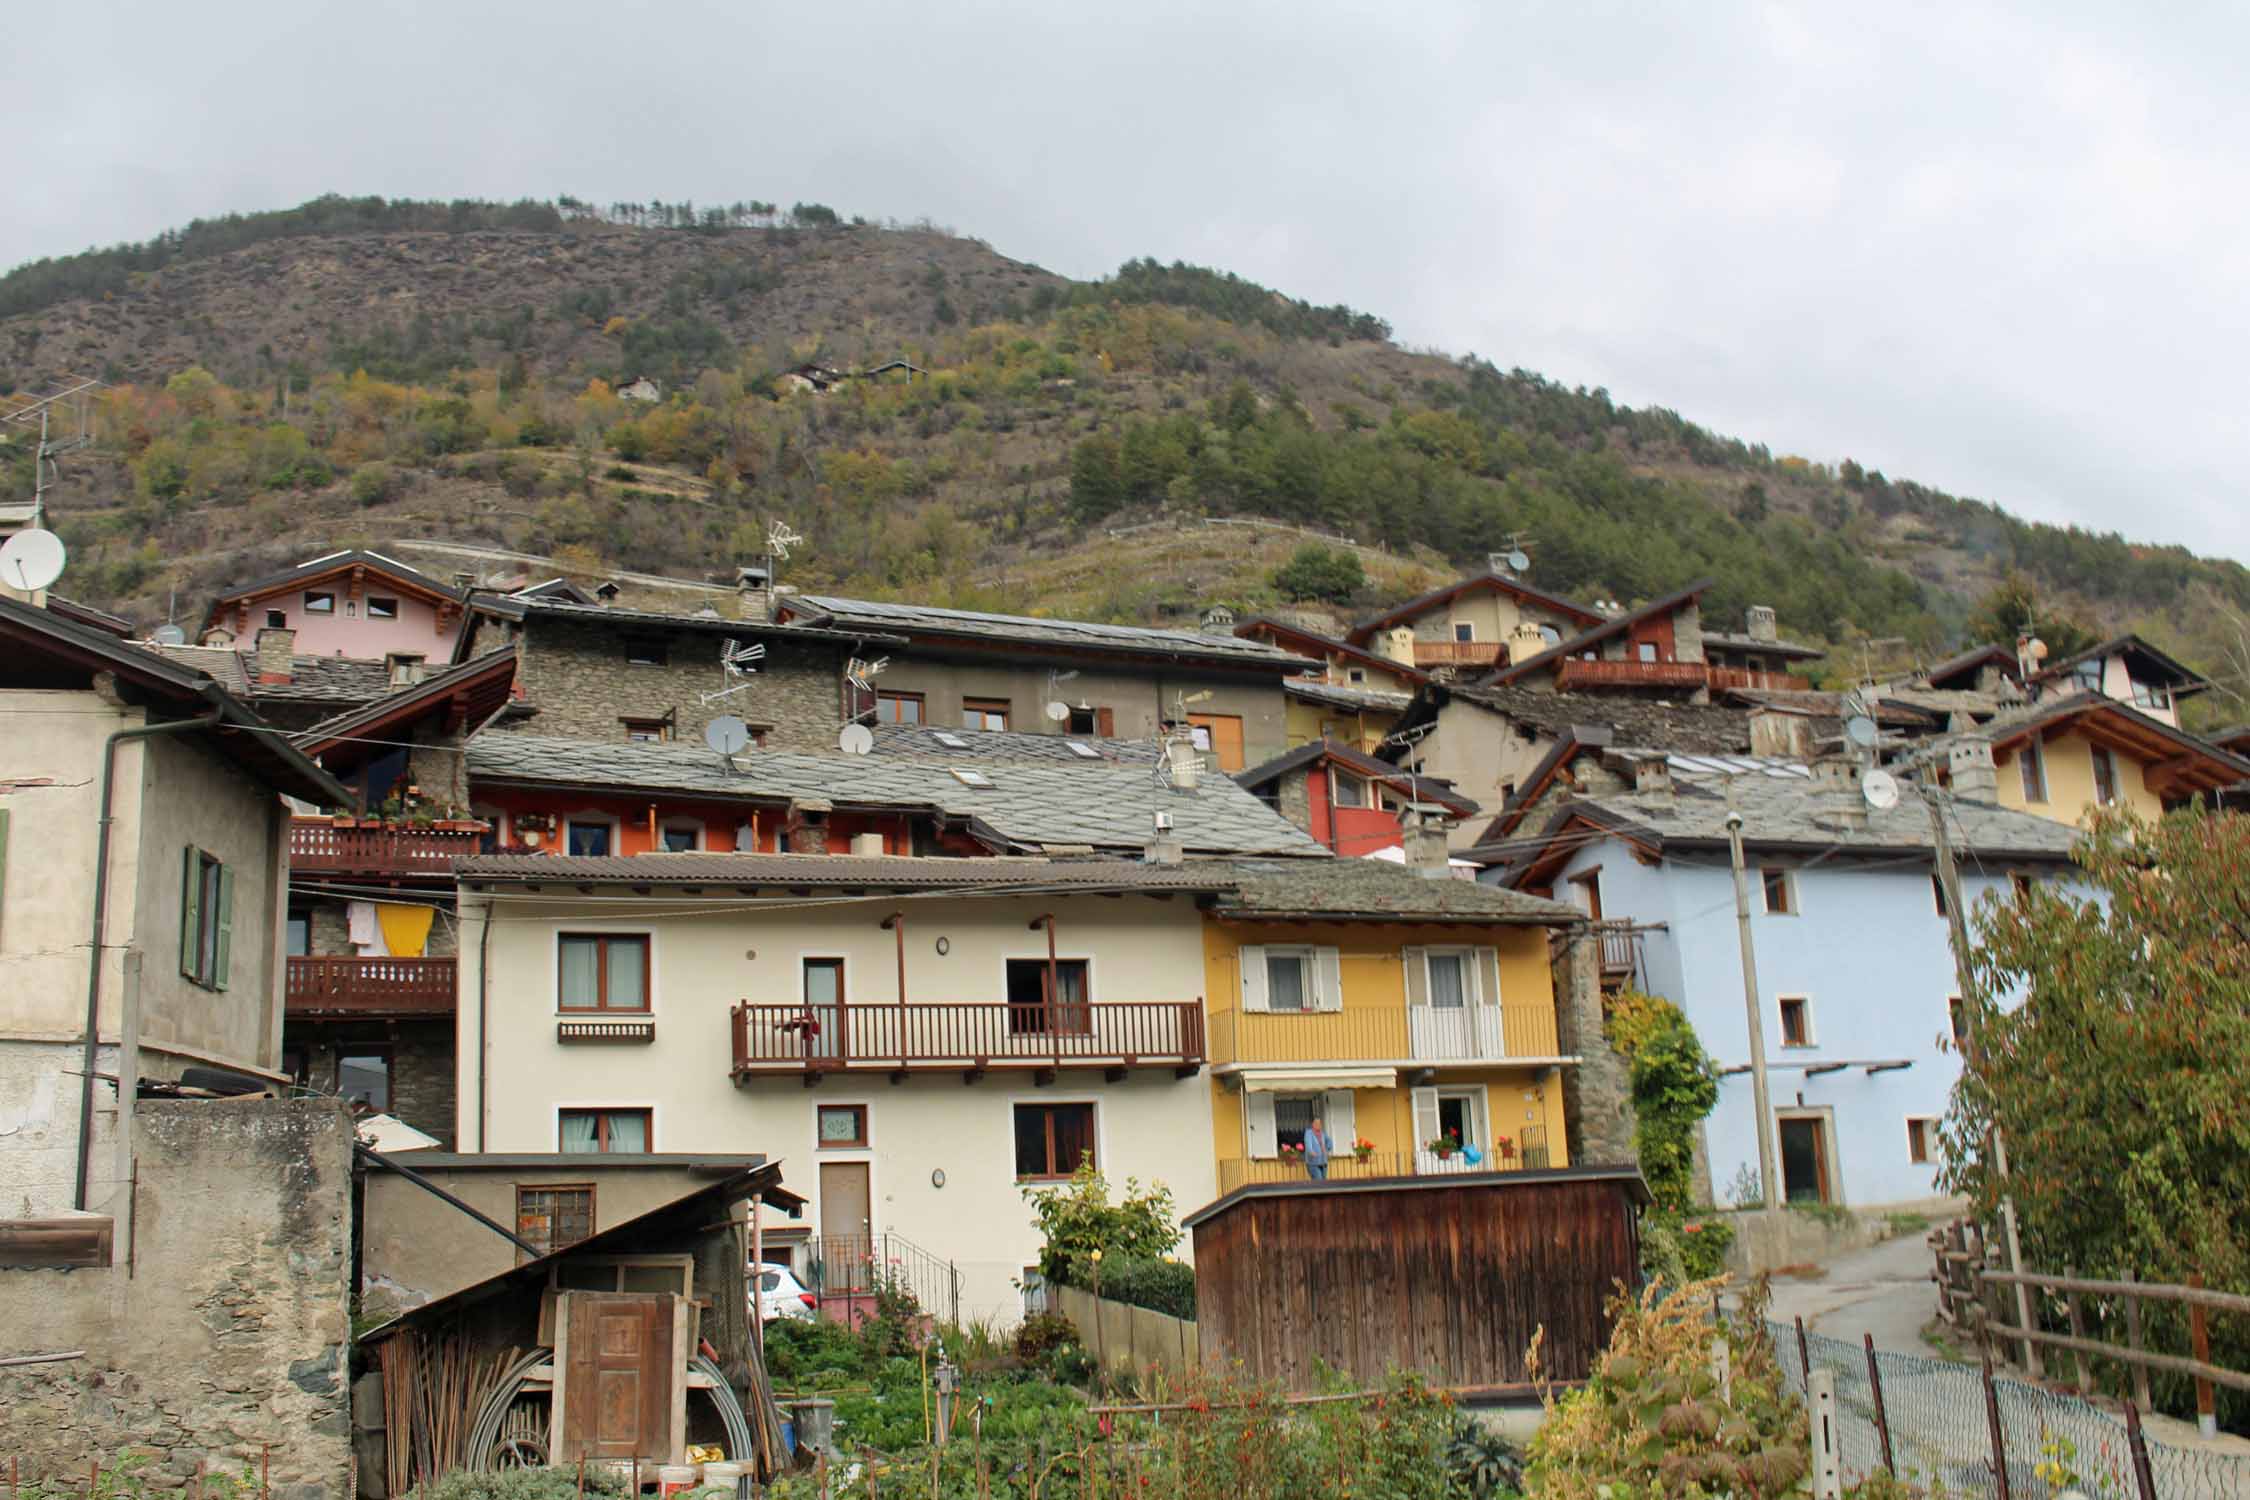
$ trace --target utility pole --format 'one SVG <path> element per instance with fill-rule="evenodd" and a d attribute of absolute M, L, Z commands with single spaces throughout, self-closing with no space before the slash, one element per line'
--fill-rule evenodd
<path fill-rule="evenodd" d="M 1777 1222 L 1782 1209 L 1782 1190 L 1777 1164 L 1774 1117 L 1772 1111 L 1763 1036 L 1762 1007 L 1756 969 L 1742 832 L 1743 820 L 1739 811 L 1730 810 L 1725 820 L 1729 843 L 1739 936 L 1765 1212 L 1770 1222 Z"/>
<path fill-rule="evenodd" d="M 1959 878 L 1939 792 L 1934 786 L 1923 793 L 1932 823 L 1937 875 L 1943 892 L 1965 1031 L 1973 1037 L 1981 1025 L 1979 1002 L 1972 983 L 1969 939 Z M 2023 1270 L 2016 1213 L 2012 1195 L 2004 1192 L 1999 1203 L 2009 1271 L 2019 1273 Z M 2031 1302 L 2028 1289 L 2020 1282 L 2013 1286 L 2018 1329 L 2031 1329 Z M 2010 1176 L 2003 1134 L 1996 1124 L 1991 1133 L 1995 1169 L 2003 1182 Z M 2026 1369 L 2035 1381 L 2043 1374 L 2037 1345 L 2027 1337 L 2022 1340 Z"/>

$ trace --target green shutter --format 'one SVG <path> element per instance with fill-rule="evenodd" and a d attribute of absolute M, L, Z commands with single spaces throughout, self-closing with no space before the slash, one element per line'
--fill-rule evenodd
<path fill-rule="evenodd" d="M 218 868 L 216 928 L 213 971 L 210 981 L 212 987 L 223 990 L 227 988 L 230 968 L 231 926 L 234 880 L 232 869 L 221 864 Z"/>
<path fill-rule="evenodd" d="M 199 948 L 200 920 L 200 852 L 192 844 L 184 850 L 180 938 L 180 972 L 192 980 L 200 981 Z"/>

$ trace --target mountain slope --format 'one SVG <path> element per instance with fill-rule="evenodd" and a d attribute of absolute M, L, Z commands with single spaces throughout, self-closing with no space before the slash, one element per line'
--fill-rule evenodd
<path fill-rule="evenodd" d="M 813 540 L 791 565 L 804 585 L 917 595 L 958 603 L 1160 620 L 1221 601 L 1266 607 L 1286 533 L 1109 533 L 1148 522 L 1255 516 L 1351 537 L 1372 548 L 1373 579 L 1351 609 L 1401 595 L 1529 532 L 1536 580 L 1558 590 L 1631 601 L 1709 575 L 1715 615 L 1772 602 L 1791 633 L 1837 641 L 1899 636 L 1927 656 L 1953 643 L 1976 596 L 2020 568 L 2055 613 L 2101 629 L 2137 628 L 2209 669 L 2231 646 L 2230 612 L 2250 610 L 2250 576 L 2234 564 L 2043 526 L 1844 462 L 1833 469 L 1712 435 L 1666 410 L 1630 410 L 1527 374 L 1397 349 L 1378 320 L 1345 308 L 1314 308 L 1219 273 L 1136 262 L 1102 283 L 1074 283 L 932 228 L 847 225 L 823 208 L 640 206 L 420 205 L 329 199 L 297 211 L 201 225 L 162 241 L 27 267 L 1 280 L 0 387 L 37 392 L 76 372 L 109 379 L 95 451 L 68 458 L 55 512 L 76 556 L 70 588 L 148 620 L 272 562 L 335 546 L 426 537 L 562 556 L 570 566 L 720 576 L 783 514 Z M 919 368 L 810 395 L 782 373 L 803 363 L 852 370 L 896 359 Z M 613 384 L 643 374 L 667 387 L 656 407 L 616 399 Z M 0 487 L 28 485 L 22 442 L 0 447 Z"/>

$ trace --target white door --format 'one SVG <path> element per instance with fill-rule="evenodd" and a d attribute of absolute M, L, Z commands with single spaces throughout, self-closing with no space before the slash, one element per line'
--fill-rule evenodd
<path fill-rule="evenodd" d="M 1486 1092 L 1483 1085 L 1417 1089 L 1413 1090 L 1416 1127 L 1416 1172 L 1424 1176 L 1495 1170 L 1498 1165 L 1491 1158 Z M 1450 1150 L 1436 1148 L 1432 1143 L 1446 1139 L 1453 1143 Z"/>

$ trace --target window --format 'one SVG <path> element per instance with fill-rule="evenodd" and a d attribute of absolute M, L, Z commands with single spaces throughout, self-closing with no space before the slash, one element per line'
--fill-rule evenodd
<path fill-rule="evenodd" d="M 996 785 L 990 776 L 981 771 L 967 768 L 953 767 L 948 770 L 958 781 L 969 788 L 982 790 L 993 789 Z"/>
<path fill-rule="evenodd" d="M 394 597 L 369 596 L 367 603 L 367 617 L 371 619 L 396 619 L 399 615 L 399 601 Z"/>
<path fill-rule="evenodd" d="M 1429 1004 L 1436 1009 L 1461 1010 L 1467 1005 L 1469 986 L 1468 954 L 1464 953 L 1432 950 L 1425 955 L 1427 966 Z"/>
<path fill-rule="evenodd" d="M 268 628 L 287 628 L 288 622 L 286 612 L 278 609 L 270 609 L 265 611 L 265 623 Z"/>
<path fill-rule="evenodd" d="M 1312 1009 L 1313 983 L 1311 972 L 1311 954 L 1308 950 L 1269 948 L 1265 952 L 1266 985 L 1268 1008 L 1275 1011 L 1304 1011 Z"/>
<path fill-rule="evenodd" d="M 1347 683 L 1352 684 L 1364 684 L 1366 680 L 1365 670 L 1360 668 L 1352 668 L 1347 670 Z"/>
<path fill-rule="evenodd" d="M 1906 1121 L 1910 1162 L 1917 1164 L 1926 1164 L 1932 1161 L 1933 1120 L 1925 1117 L 1913 1117 Z"/>
<path fill-rule="evenodd" d="M 660 832 L 660 848 L 665 852 L 693 852 L 700 848 L 702 829 L 700 823 L 676 822 L 664 825 Z"/>
<path fill-rule="evenodd" d="M 921 693 L 878 691 L 876 695 L 875 714 L 876 722 L 886 724 L 917 725 L 924 723 L 924 697 Z"/>
<path fill-rule="evenodd" d="M 669 741 L 671 737 L 671 727 L 669 721 L 662 719 L 627 718 L 620 720 L 628 742 L 661 743 Z"/>
<path fill-rule="evenodd" d="M 1325 1103 L 1324 1095 L 1276 1095 L 1273 1100 L 1276 1146 L 1284 1148 L 1301 1149 L 1313 1119 L 1318 1116 Z"/>
<path fill-rule="evenodd" d="M 304 595 L 304 611 L 309 614 L 335 614 L 336 599 L 333 592 L 309 592 Z"/>
<path fill-rule="evenodd" d="M 1066 747 L 1074 758 L 1086 760 L 1099 760 L 1103 758 L 1100 752 L 1091 745 L 1082 740 L 1066 740 Z"/>
<path fill-rule="evenodd" d="M 2023 799 L 2031 803 L 2043 803 L 2048 800 L 2042 745 L 2034 739 L 2027 742 L 2018 756 Z"/>
<path fill-rule="evenodd" d="M 2100 659 L 2078 663 L 2073 669 L 2071 675 L 2074 685 L 2085 692 L 2098 693 L 2102 691 L 2104 664 Z"/>
<path fill-rule="evenodd" d="M 1658 656 L 1656 643 L 1645 641 L 1637 643 L 1637 656 L 1639 661 L 1645 663 L 1657 662 Z"/>
<path fill-rule="evenodd" d="M 1810 1023 L 1810 1001 L 1803 996 L 1779 998 L 1781 1044 L 1786 1047 L 1809 1047 L 1813 1045 Z"/>
<path fill-rule="evenodd" d="M 2096 805 L 2107 807 L 2118 802 L 2118 774 L 2113 752 L 2105 747 L 2096 746 L 2091 751 Z"/>
<path fill-rule="evenodd" d="M 1067 732 L 1074 735 L 1088 735 L 1107 738 L 1115 736 L 1114 710 L 1106 706 L 1081 705 L 1070 708 L 1067 725 Z"/>
<path fill-rule="evenodd" d="M 530 1187 L 517 1186 L 517 1234 L 550 1253 L 590 1237 L 595 1230 L 594 1186 L 588 1185 Z"/>
<path fill-rule="evenodd" d="M 668 665 L 668 641 L 661 637 L 628 637 L 624 645 L 626 662 L 630 665 L 662 667 Z"/>
<path fill-rule="evenodd" d="M 2018 901 L 2028 900 L 2037 884 L 2037 878 L 2024 872 L 2012 872 L 2010 878 L 2014 895 Z"/>
<path fill-rule="evenodd" d="M 867 1105 L 819 1105 L 816 1114 L 816 1134 L 818 1147 L 832 1149 L 866 1147 L 869 1142 Z"/>
<path fill-rule="evenodd" d="M 1049 993 L 1049 961 L 1043 958 L 1009 959 L 1006 963 L 1006 990 L 1009 1009 L 1008 1026 L 1012 1035 L 1061 1033 L 1083 1034 L 1090 1030 L 1090 963 L 1085 958 L 1058 958 L 1052 962 L 1055 993 Z"/>
<path fill-rule="evenodd" d="M 1366 782 L 1360 778 L 1336 772 L 1331 772 L 1332 802 L 1337 807 L 1362 808 L 1368 806 L 1368 787 Z"/>
<path fill-rule="evenodd" d="M 566 852 L 571 856 L 592 857 L 608 856 L 612 851 L 612 825 L 608 820 L 572 819 L 566 822 Z"/>
<path fill-rule="evenodd" d="M 1930 879 L 1936 913 L 1942 919 L 1950 915 L 1943 881 L 1937 873 L 1933 872 Z"/>
<path fill-rule="evenodd" d="M 354 1046 L 348 1049 L 340 1049 L 337 1058 L 337 1092 L 348 1105 L 363 1105 L 372 1113 L 388 1113 L 391 1103 L 392 1056 L 390 1047 Z"/>
<path fill-rule="evenodd" d="M 232 871 L 212 855 L 191 846 L 184 850 L 180 939 L 180 971 L 195 984 L 220 991 L 228 987 L 231 955 L 231 919 L 234 883 Z"/>
<path fill-rule="evenodd" d="M 2135 679 L 2130 684 L 2132 702 L 2137 706 L 2164 710 L 2172 707 L 2172 698 L 2169 688 L 2164 685 L 2146 682 Z"/>
<path fill-rule="evenodd" d="M 972 729 L 994 731 L 1008 730 L 1011 705 L 1009 700 L 964 698 L 961 716 L 962 727 Z"/>
<path fill-rule="evenodd" d="M 559 1112 L 559 1148 L 565 1153 L 645 1153 L 651 1149 L 651 1111 L 645 1108 L 567 1109 Z"/>
<path fill-rule="evenodd" d="M 1457 642 L 1470 642 L 1474 640 L 1475 636 L 1473 623 L 1461 622 L 1453 625 L 1453 639 Z"/>
<path fill-rule="evenodd" d="M 308 913 L 293 910 L 287 916 L 285 951 L 287 956 L 297 957 L 310 956 L 310 917 Z"/>
<path fill-rule="evenodd" d="M 388 681 L 393 686 L 406 686 L 420 682 L 425 675 L 426 659 L 422 654 L 390 653 L 385 657 Z"/>
<path fill-rule="evenodd" d="M 1765 867 L 1760 872 L 1766 914 L 1777 915 L 1795 914 L 1793 882 L 1787 868 Z"/>
<path fill-rule="evenodd" d="M 1096 1161 L 1094 1105 L 1087 1103 L 1068 1104 L 1021 1104 L 1014 1106 L 1016 1174 L 1019 1178 L 1066 1178 L 1082 1164 Z"/>
<path fill-rule="evenodd" d="M 649 939 L 646 935 L 562 934 L 558 937 L 559 957 L 558 1008 L 573 1011 L 618 1011 L 647 1012 L 650 1008 L 649 969 Z"/>

